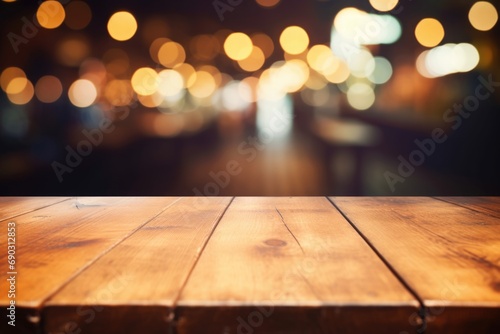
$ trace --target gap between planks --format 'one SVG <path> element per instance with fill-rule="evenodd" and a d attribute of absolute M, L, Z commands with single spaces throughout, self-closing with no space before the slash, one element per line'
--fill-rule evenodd
<path fill-rule="evenodd" d="M 445 203 L 453 205 L 464 208 L 477 213 L 482 214 L 498 219 L 500 217 L 493 214 L 492 214 L 486 210 L 480 210 L 476 209 L 470 205 L 469 206 L 453 201 L 448 200 L 444 198 L 434 196 L 430 198 L 432 198 L 436 200 L 441 201 Z"/>
<path fill-rule="evenodd" d="M 178 318 L 177 309 L 177 305 L 182 294 L 195 268 L 205 249 L 212 237 L 214 233 L 220 222 L 233 202 L 235 197 L 233 196 L 229 202 L 220 215 L 202 246 L 202 247 L 196 258 L 179 290 L 172 304 L 172 309 L 171 313 L 169 317 L 172 321 L 173 324 L 170 328 L 170 334 L 176 334 L 176 323 Z"/>
<path fill-rule="evenodd" d="M 419 333 L 425 333 L 426 326 L 427 320 L 425 315 L 426 313 L 426 309 L 425 304 L 423 300 L 418 294 L 409 284 L 397 271 L 360 230 L 351 220 L 335 203 L 331 198 L 327 196 L 326 198 L 333 206 L 344 218 L 353 228 L 366 243 L 374 252 L 380 259 L 390 271 L 398 280 L 419 303 L 419 308 L 418 313 L 420 318 L 422 322 L 421 326 L 422 332 L 419 328 L 417 331 Z"/>
<path fill-rule="evenodd" d="M 45 205 L 24 211 L 9 217 L 0 219 L 0 223 L 7 222 L 5 221 L 11 220 L 24 215 L 30 213 L 46 208 L 50 207 L 63 202 L 68 201 L 75 198 L 69 197 L 68 197 L 56 202 L 55 202 Z"/>
<path fill-rule="evenodd" d="M 149 223 L 155 219 L 165 211 L 182 199 L 182 197 L 178 197 L 177 199 L 169 204 L 163 208 L 155 215 L 136 228 L 131 231 L 131 232 L 104 251 L 88 263 L 78 270 L 63 283 L 52 293 L 45 298 L 41 304 L 41 307 L 38 311 L 40 316 L 42 310 L 45 306 L 45 302 L 49 300 L 58 293 L 66 286 L 83 272 L 94 264 L 94 263 L 107 254 L 127 239 L 129 238 L 140 229 L 144 227 Z M 75 205 L 78 210 L 78 201 Z M 41 321 L 43 322 L 43 318 L 40 317 Z M 41 324 L 40 324 L 43 329 L 43 323 Z"/>

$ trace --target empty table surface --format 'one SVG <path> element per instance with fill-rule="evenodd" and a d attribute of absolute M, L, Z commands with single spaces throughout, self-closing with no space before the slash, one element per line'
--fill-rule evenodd
<path fill-rule="evenodd" d="M 0 269 L 4 278 L 0 281 L 1 333 L 340 333 L 500 333 L 500 198 L 496 197 L 203 197 L 114 197 L 44 198 L 0 197 Z"/>

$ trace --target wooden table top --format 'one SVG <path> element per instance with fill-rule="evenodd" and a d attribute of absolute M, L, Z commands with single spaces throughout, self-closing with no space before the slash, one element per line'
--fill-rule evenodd
<path fill-rule="evenodd" d="M 218 333 L 222 334 L 243 333 L 500 333 L 500 197 L 235 197 L 151 197 L 7 198 L 0 198 L 0 270 L 4 279 L 0 280 L 1 333 Z M 15 327 L 9 324 L 9 304 L 15 300 Z M 8 256 L 9 237 L 15 237 L 15 258 Z M 7 262 L 15 259 L 13 267 Z"/>

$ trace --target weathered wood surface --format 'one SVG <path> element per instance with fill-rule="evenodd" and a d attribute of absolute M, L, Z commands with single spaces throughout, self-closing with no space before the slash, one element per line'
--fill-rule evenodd
<path fill-rule="evenodd" d="M 484 213 L 495 217 L 500 218 L 500 197 L 436 197 L 443 201 L 459 205 L 463 207 L 468 208 L 472 210 Z"/>
<path fill-rule="evenodd" d="M 16 329 L 7 325 L 6 314 L 8 283 L 6 279 L 0 280 L 1 333 L 222 333 L 423 333 L 481 333 L 500 333 L 500 197 L 438 197 L 376 197 L 296 197 L 180 198 L 174 197 L 130 198 L 88 198 L 0 198 L 0 249 L 7 249 L 7 222 L 16 222 Z M 7 273 L 7 251 L 0 252 L 0 272 Z M 421 314 L 426 313 L 423 328 Z"/>
<path fill-rule="evenodd" d="M 46 303 L 44 312 L 45 320 L 45 332 L 50 333 L 62 333 L 67 328 L 79 329 L 84 333 L 168 333 L 173 321 L 172 311 L 180 292 L 199 256 L 224 211 L 230 203 L 231 198 L 193 198 L 182 198 L 102 257 L 63 288 Z"/>
<path fill-rule="evenodd" d="M 382 333 L 392 333 L 411 329 L 408 320 L 419 304 L 326 198 L 296 197 L 275 198 L 236 198 L 220 222 L 188 281 L 179 301 L 178 333 L 198 333 L 204 331 L 211 333 L 269 332 L 296 333 L 332 332 L 369 332 L 376 328 Z"/>
<path fill-rule="evenodd" d="M 0 222 L 8 220 L 23 214 L 41 209 L 69 199 L 68 197 L 0 197 Z"/>
<path fill-rule="evenodd" d="M 40 310 L 43 302 L 102 255 L 177 200 L 173 198 L 76 198 L 19 216 L 12 220 L 16 223 L 16 291 L 15 295 L 16 309 L 16 332 L 21 333 L 38 331 L 40 324 Z M 2 319 L 6 319 L 6 307 L 10 301 L 6 292 L 0 295 L 0 304 Z M 0 230 L 0 249 L 7 250 L 7 227 Z M 5 274 L 7 270 L 7 252 L 3 251 L 0 255 L 0 271 Z M 3 278 L 0 282 L 0 291 L 5 292 L 9 290 L 9 282 Z M 0 327 L 2 334 L 13 329 L 2 320 Z"/>
<path fill-rule="evenodd" d="M 422 197 L 376 198 L 347 198 L 337 197 L 331 199 L 335 204 L 421 299 L 428 309 L 426 333 L 489 333 L 500 332 L 500 219 L 460 206 L 435 199 Z"/>

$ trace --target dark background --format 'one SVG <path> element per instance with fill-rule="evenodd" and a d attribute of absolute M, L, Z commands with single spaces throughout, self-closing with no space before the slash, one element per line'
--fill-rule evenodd
<path fill-rule="evenodd" d="M 391 61 L 395 73 L 389 82 L 376 89 L 377 103 L 368 110 L 361 112 L 350 108 L 335 84 L 330 88 L 341 99 L 338 111 L 316 110 L 302 102 L 300 93 L 293 94 L 293 131 L 287 138 L 269 144 L 250 162 L 238 152 L 238 145 L 256 134 L 255 112 L 237 114 L 220 112 L 195 131 L 183 131 L 174 136 L 162 136 L 141 130 L 144 120 L 159 114 L 158 110 L 135 104 L 126 120 L 115 123 L 116 129 L 75 168 L 59 182 L 51 165 L 55 161 L 64 162 L 67 144 L 74 148 L 82 139 L 81 130 L 96 127 L 96 111 L 73 107 L 67 97 L 68 86 L 78 78 L 78 67 L 60 65 L 53 55 L 59 41 L 73 35 L 84 36 L 90 46 L 90 57 L 100 58 L 108 48 L 123 48 L 130 56 L 130 76 L 140 66 L 159 67 L 149 57 L 148 46 L 141 38 L 141 26 L 151 18 L 165 20 L 169 28 L 167 37 L 186 46 L 196 34 L 213 34 L 222 29 L 248 33 L 264 32 L 273 39 L 275 46 L 273 56 L 266 60 L 265 69 L 284 57 L 278 42 L 280 32 L 289 25 L 299 25 L 308 32 L 312 44 L 329 44 L 332 19 L 340 9 L 349 6 L 372 12 L 369 1 L 315 1 L 283 0 L 274 8 L 262 8 L 252 0 L 244 0 L 231 11 L 224 13 L 224 21 L 220 21 L 211 1 L 194 0 L 180 1 L 87 1 L 92 10 L 92 20 L 84 30 L 75 32 L 64 25 L 52 30 L 43 29 L 15 54 L 6 34 L 21 31 L 23 17 L 32 18 L 38 6 L 35 1 L 0 2 L 0 71 L 9 66 L 22 67 L 32 82 L 44 74 L 58 75 L 63 84 L 63 95 L 56 103 L 42 104 L 35 99 L 22 107 L 11 104 L 4 92 L 0 91 L 0 195 L 196 195 L 196 189 L 207 195 L 500 195 L 500 186 L 498 150 L 500 143 L 500 93 L 496 90 L 456 131 L 441 119 L 445 111 L 474 93 L 480 75 L 500 82 L 498 39 L 499 24 L 487 32 L 476 31 L 468 22 L 467 13 L 474 1 L 399 1 L 400 12 L 394 15 L 402 24 L 403 34 L 395 44 L 381 46 L 376 52 Z M 441 44 L 466 42 L 485 46 L 492 54 L 492 61 L 471 71 L 433 79 L 420 78 L 414 69 L 416 57 L 425 49 L 414 40 L 414 27 L 423 17 L 435 17 L 444 25 L 446 33 Z M 444 128 L 448 137 L 404 183 L 398 183 L 393 193 L 384 176 L 387 171 L 397 173 L 399 154 L 407 158 L 416 147 L 413 141 L 428 138 L 436 127 Z M 131 40 L 123 42 L 112 41 L 106 30 L 106 22 L 113 13 L 120 10 L 130 11 L 137 18 L 139 30 Z M 335 134 L 352 131 L 345 125 L 353 122 L 367 132 L 376 134 L 369 142 L 344 140 Z M 239 69 L 221 53 L 212 62 L 219 70 L 239 80 L 249 75 Z M 242 171 L 226 180 L 224 171 L 230 160 L 237 160 Z M 408 103 L 394 103 L 405 88 L 415 97 Z M 206 186 L 215 182 L 213 174 L 222 177 L 216 187 Z M 428 86 L 427 93 L 418 93 L 416 86 Z M 22 124 L 20 131 L 10 131 L 16 123 Z M 401 87 L 395 77 L 407 85 Z"/>

